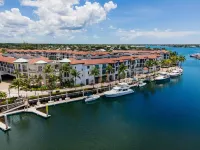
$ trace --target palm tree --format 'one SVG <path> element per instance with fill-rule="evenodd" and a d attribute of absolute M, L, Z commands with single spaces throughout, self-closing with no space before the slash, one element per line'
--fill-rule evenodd
<path fill-rule="evenodd" d="M 100 72 L 98 68 L 97 67 L 93 67 L 90 71 L 90 75 L 93 76 L 94 76 L 95 79 L 95 76 L 99 76 Z M 94 85 L 93 83 L 93 87 L 94 89 Z"/>
<path fill-rule="evenodd" d="M 6 92 L 4 92 L 0 91 L 0 99 L 6 100 L 4 99 L 6 99 L 7 110 L 8 110 L 8 99 L 5 98 L 7 98 L 7 96 Z"/>
<path fill-rule="evenodd" d="M 48 84 L 47 85 L 48 89 L 52 90 L 56 88 L 56 82 L 58 81 L 58 77 L 52 73 L 48 75 Z"/>
<path fill-rule="evenodd" d="M 26 92 L 26 98 L 27 96 L 27 91 L 28 91 L 30 86 L 31 80 L 30 78 L 26 78 L 22 80 L 22 87 Z"/>
<path fill-rule="evenodd" d="M 161 61 L 161 66 L 164 67 L 169 67 L 173 64 L 172 63 L 171 59 L 166 59 Z"/>
<path fill-rule="evenodd" d="M 179 59 L 178 61 L 178 56 L 171 56 L 170 59 L 172 63 L 172 65 L 176 65 L 177 66 Z"/>
<path fill-rule="evenodd" d="M 179 62 L 180 62 L 180 66 L 182 66 L 182 63 L 186 60 L 185 56 L 180 55 L 178 58 Z"/>
<path fill-rule="evenodd" d="M 76 83 L 76 79 L 78 78 L 82 78 L 80 77 L 81 73 L 75 69 L 71 69 L 71 75 L 73 76 L 74 80 L 74 87 Z"/>
<path fill-rule="evenodd" d="M 49 84 L 47 83 L 49 79 L 48 78 L 51 73 L 53 73 L 54 70 L 53 69 L 51 65 L 49 64 L 47 64 L 44 68 L 43 73 L 44 71 L 46 84 Z"/>
<path fill-rule="evenodd" d="M 150 69 L 150 68 L 154 66 L 154 61 L 152 60 L 147 60 L 145 63 L 145 65 L 148 69 L 148 74 Z"/>
<path fill-rule="evenodd" d="M 6 99 L 7 95 L 6 92 L 4 92 L 0 91 L 0 99 Z"/>
<path fill-rule="evenodd" d="M 107 81 L 111 82 L 110 81 L 110 74 L 113 74 L 114 72 L 114 71 L 113 67 L 109 64 L 106 68 L 107 77 Z M 109 91 L 110 89 L 110 83 L 109 85 Z"/>
<path fill-rule="evenodd" d="M 178 56 L 178 53 L 175 51 L 169 51 L 170 53 L 170 57 L 177 56 Z"/>
<path fill-rule="evenodd" d="M 114 71 L 113 67 L 109 64 L 106 68 L 107 77 L 107 81 L 111 81 L 110 80 L 109 78 L 110 74 L 114 73 Z"/>
<path fill-rule="evenodd" d="M 166 59 L 166 61 L 165 62 L 168 67 L 170 67 L 172 64 L 172 60 L 170 59 Z"/>
<path fill-rule="evenodd" d="M 40 74 L 37 78 L 36 76 L 36 82 L 39 87 L 43 86 L 42 85 L 42 82 L 43 78 Z"/>
<path fill-rule="evenodd" d="M 14 88 L 18 90 L 18 98 L 19 96 L 20 87 L 24 86 L 23 85 L 23 82 L 21 78 L 17 78 L 15 79 L 14 79 L 11 83 L 9 87 L 10 89 Z"/>
<path fill-rule="evenodd" d="M 44 68 L 44 73 L 46 74 L 54 72 L 53 71 L 53 69 L 51 65 L 49 64 L 47 64 Z"/>
<path fill-rule="evenodd" d="M 69 74 L 72 68 L 69 63 L 66 63 L 62 65 L 60 69 L 60 81 L 61 85 L 62 83 L 63 79 L 62 81 L 63 73 Z"/>
<path fill-rule="evenodd" d="M 16 69 L 14 72 L 14 73 L 16 76 L 16 78 L 20 78 L 20 74 L 21 75 L 19 70 Z"/>
<path fill-rule="evenodd" d="M 125 65 L 123 62 L 122 64 L 120 64 L 118 71 L 118 78 L 120 82 L 121 76 L 122 74 L 122 78 L 125 78 L 126 74 L 126 72 L 125 71 L 129 68 L 126 66 Z"/>

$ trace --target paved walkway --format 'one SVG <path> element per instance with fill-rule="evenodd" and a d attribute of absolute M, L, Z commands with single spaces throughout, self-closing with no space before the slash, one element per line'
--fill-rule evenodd
<path fill-rule="evenodd" d="M 2 91 L 6 92 L 8 97 L 16 97 L 18 96 L 18 92 L 17 89 L 11 89 L 10 91 L 10 95 L 8 90 L 10 83 L 10 81 L 6 82 L 1 82 L 0 85 L 0 91 Z M 24 97 L 29 96 L 41 95 L 45 95 L 50 94 L 46 91 L 42 91 L 44 92 L 38 91 L 31 91 L 33 92 L 29 91 L 28 92 L 24 91 L 20 91 L 20 96 Z M 82 90 L 87 88 L 91 88 L 94 86 L 92 85 L 88 85 L 86 86 L 74 88 L 72 88 L 60 89 L 59 91 L 63 92 L 78 90 Z M 118 80 L 116 81 L 104 83 L 100 83 L 95 85 L 94 84 L 95 88 L 99 88 L 103 86 L 108 86 L 110 83 L 112 86 L 118 83 L 120 82 Z M 146 74 L 141 74 L 134 77 L 137 77 L 135 78 L 141 79 L 146 77 L 148 75 Z M 171 70 L 176 68 L 174 67 L 170 67 L 172 68 L 163 68 L 159 71 L 166 71 Z M 122 79 L 121 82 L 131 82 L 131 78 L 126 78 L 128 79 Z"/>

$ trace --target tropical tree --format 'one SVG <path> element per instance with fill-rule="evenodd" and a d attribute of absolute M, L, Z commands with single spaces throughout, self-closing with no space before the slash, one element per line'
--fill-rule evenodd
<path fill-rule="evenodd" d="M 16 78 L 20 78 L 21 76 L 21 74 L 19 70 L 17 68 L 14 72 L 14 73 L 16 77 Z"/>
<path fill-rule="evenodd" d="M 64 83 L 63 82 L 63 79 L 62 81 L 63 75 L 64 73 L 69 74 L 70 74 L 72 68 L 69 63 L 64 63 L 66 64 L 61 65 L 60 72 L 60 78 L 59 76 L 60 84 Z"/>
<path fill-rule="evenodd" d="M 1 99 L 4 100 L 5 100 L 6 99 L 6 104 L 7 104 L 7 110 L 8 108 L 8 98 L 7 100 L 6 97 L 7 98 L 7 96 L 6 92 L 0 91 L 0 101 Z"/>
<path fill-rule="evenodd" d="M 39 87 L 43 86 L 42 85 L 42 83 L 43 77 L 40 75 L 36 77 L 36 82 Z"/>
<path fill-rule="evenodd" d="M 82 78 L 80 77 L 81 75 L 81 73 L 75 69 L 71 69 L 71 75 L 73 76 L 74 80 L 74 87 L 76 83 L 76 79 L 78 78 Z"/>
<path fill-rule="evenodd" d="M 25 89 L 26 93 L 26 97 L 27 96 L 27 92 L 29 90 L 31 82 L 31 79 L 30 78 L 26 78 L 22 80 L 22 87 L 24 91 Z"/>
<path fill-rule="evenodd" d="M 177 56 L 178 56 L 178 53 L 175 51 L 169 51 L 170 53 L 170 57 Z"/>
<path fill-rule="evenodd" d="M 48 79 L 50 74 L 53 73 L 54 70 L 53 69 L 51 65 L 49 64 L 47 64 L 44 68 L 43 73 L 44 71 L 46 84 L 48 84 L 48 80 L 50 79 Z"/>
<path fill-rule="evenodd" d="M 148 74 L 150 69 L 150 68 L 154 66 L 154 61 L 152 60 L 147 60 L 145 63 L 145 67 L 149 68 L 148 69 Z"/>
<path fill-rule="evenodd" d="M 44 73 L 46 74 L 54 72 L 53 71 L 53 69 L 51 65 L 49 64 L 47 64 L 44 68 Z"/>
<path fill-rule="evenodd" d="M 7 95 L 6 92 L 0 91 L 0 99 L 6 99 Z"/>
<path fill-rule="evenodd" d="M 114 73 L 114 71 L 113 67 L 109 64 L 106 68 L 107 77 L 107 81 L 111 81 L 110 80 L 109 78 L 110 74 Z"/>
<path fill-rule="evenodd" d="M 58 81 L 58 77 L 54 74 L 52 73 L 48 75 L 48 81 L 47 88 L 51 90 L 55 89 L 56 87 L 56 82 Z"/>
<path fill-rule="evenodd" d="M 90 71 L 90 75 L 93 76 L 94 76 L 95 79 L 95 76 L 99 76 L 100 72 L 98 68 L 97 67 L 93 67 Z M 94 89 L 94 85 L 93 83 L 93 87 Z"/>
<path fill-rule="evenodd" d="M 178 58 L 179 62 L 180 62 L 180 66 L 182 66 L 182 63 L 186 60 L 185 56 L 180 55 Z"/>
<path fill-rule="evenodd" d="M 161 61 L 161 66 L 164 67 L 169 67 L 173 64 L 172 63 L 171 59 L 166 59 Z"/>
<path fill-rule="evenodd" d="M 160 66 L 161 64 L 161 62 L 157 60 L 153 60 L 153 66 L 155 66 L 157 70 L 157 66 Z M 154 68 L 153 72 L 154 70 L 154 74 L 156 70 Z"/>
<path fill-rule="evenodd" d="M 11 83 L 9 87 L 11 90 L 13 88 L 18 90 L 18 97 L 19 95 L 20 87 L 24 86 L 23 85 L 23 80 L 21 78 L 18 78 L 14 79 Z"/>
<path fill-rule="evenodd" d="M 179 57 L 177 56 L 171 56 L 170 58 L 172 65 L 177 65 L 179 61 Z"/>
<path fill-rule="evenodd" d="M 125 65 L 123 62 L 122 64 L 120 64 L 118 71 L 118 78 L 120 82 L 121 76 L 123 77 L 121 78 L 125 78 L 126 74 L 126 70 L 129 68 L 126 66 Z"/>

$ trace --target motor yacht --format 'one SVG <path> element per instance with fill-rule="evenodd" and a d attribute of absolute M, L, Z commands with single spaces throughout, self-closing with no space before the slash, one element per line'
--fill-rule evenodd
<path fill-rule="evenodd" d="M 156 83 L 161 83 L 170 81 L 170 77 L 169 73 L 165 72 L 160 72 L 158 77 L 155 78 Z"/>
<path fill-rule="evenodd" d="M 174 70 L 170 73 L 169 74 L 171 78 L 180 76 L 181 74 L 182 73 L 178 70 Z"/>
<path fill-rule="evenodd" d="M 125 95 L 134 93 L 134 92 L 131 88 L 130 90 L 130 86 L 126 83 L 119 83 L 117 86 L 113 87 L 113 89 L 104 93 L 105 96 L 108 97 L 117 97 Z"/>

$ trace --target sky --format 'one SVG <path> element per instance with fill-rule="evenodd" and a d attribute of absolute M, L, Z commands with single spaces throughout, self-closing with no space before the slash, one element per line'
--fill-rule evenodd
<path fill-rule="evenodd" d="M 200 12 L 200 0 L 111 0 L 113 1 L 107 0 L 0 0 L 0 42 L 11 43 L 20 43 L 24 42 L 31 43 L 54 43 L 77 44 L 200 44 L 200 20 L 199 16 Z"/>

